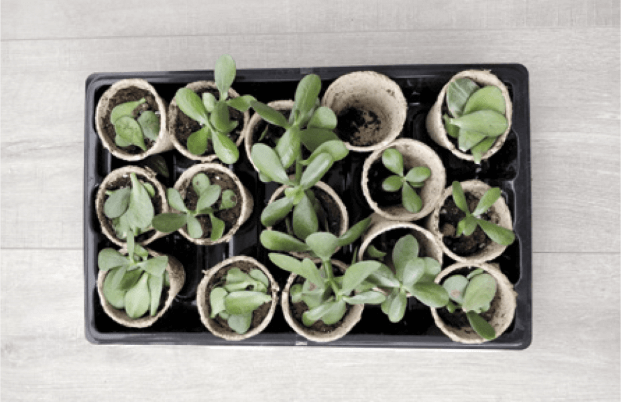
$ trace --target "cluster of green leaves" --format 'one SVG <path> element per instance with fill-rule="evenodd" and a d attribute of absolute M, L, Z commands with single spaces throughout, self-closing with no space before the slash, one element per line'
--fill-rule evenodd
<path fill-rule="evenodd" d="M 259 269 L 252 269 L 248 274 L 243 272 L 239 268 L 235 267 L 227 270 L 225 282 L 221 286 L 215 287 L 210 292 L 209 299 L 211 310 L 210 316 L 212 319 L 218 316 L 227 321 L 228 326 L 234 331 L 239 334 L 243 334 L 247 332 L 251 325 L 254 311 L 265 303 L 270 302 L 273 297 L 268 293 L 269 287 L 269 278 Z"/>
<path fill-rule="evenodd" d="M 142 317 L 148 310 L 151 316 L 156 316 L 164 287 L 170 287 L 169 276 L 166 270 L 168 263 L 168 256 L 162 256 L 150 258 L 147 250 L 134 242 L 134 237 L 130 233 L 127 243 L 127 256 L 111 248 L 102 249 L 98 256 L 98 266 L 100 270 L 108 272 L 103 284 L 103 293 L 105 298 L 114 308 L 123 309 L 129 317 L 134 319 Z"/>
<path fill-rule="evenodd" d="M 152 141 L 156 141 L 158 137 L 160 128 L 160 117 L 154 112 L 149 110 L 139 113 L 135 113 L 136 108 L 146 102 L 145 97 L 137 101 L 133 101 L 120 104 L 113 108 L 110 116 L 110 120 L 115 129 L 115 144 L 120 147 L 128 147 L 134 145 L 145 151 L 147 150 L 145 143 L 145 137 Z"/>
<path fill-rule="evenodd" d="M 441 284 L 448 293 L 450 300 L 446 306 L 450 313 L 454 313 L 457 308 L 461 308 L 465 313 L 472 328 L 483 338 L 489 340 L 495 339 L 496 334 L 494 329 L 480 314 L 488 311 L 495 296 L 497 287 L 495 279 L 481 269 L 477 269 L 465 276 L 456 274 L 449 277 Z"/>
<path fill-rule="evenodd" d="M 208 215 L 211 223 L 211 240 L 215 241 L 221 238 L 224 232 L 225 226 L 225 222 L 215 216 L 216 212 L 232 208 L 236 206 L 237 202 L 236 196 L 234 191 L 229 189 L 222 192 L 221 187 L 215 184 L 211 184 L 208 176 L 203 173 L 199 173 L 193 177 L 191 183 L 194 190 L 198 197 L 196 208 L 193 211 L 187 208 L 179 192 L 175 189 L 171 188 L 167 190 L 167 197 L 169 205 L 179 211 L 178 213 L 165 213 L 158 215 L 153 218 L 153 227 L 157 230 L 164 233 L 169 233 L 178 230 L 187 224 L 187 231 L 190 237 L 197 239 L 203 237 L 203 231 L 197 216 L 204 215 Z M 218 207 L 217 202 L 221 197 L 221 202 Z"/>
<path fill-rule="evenodd" d="M 364 304 L 382 304 L 386 299 L 384 294 L 373 289 L 366 289 L 357 293 L 356 289 L 371 275 L 381 267 L 381 263 L 374 261 L 364 261 L 351 264 L 343 275 L 334 276 L 331 258 L 339 246 L 353 242 L 366 228 L 369 222 L 365 220 L 352 227 L 347 233 L 339 238 L 330 233 L 324 232 L 314 233 L 307 237 L 304 246 L 322 261 L 319 269 L 311 259 L 306 258 L 301 261 L 286 254 L 270 253 L 269 258 L 277 266 L 284 270 L 291 272 L 304 278 L 303 284 L 294 284 L 290 290 L 291 301 L 295 303 L 304 302 L 309 310 L 303 314 L 302 321 L 305 326 L 311 326 L 320 319 L 327 325 L 334 325 L 343 318 L 347 310 L 347 305 Z M 291 237 L 287 242 L 279 243 L 281 251 L 291 251 L 290 242 L 300 242 Z M 262 243 L 264 239 L 265 230 L 262 234 Z"/>
<path fill-rule="evenodd" d="M 422 188 L 424 185 L 424 181 L 430 177 L 431 173 L 430 169 L 426 167 L 417 167 L 411 168 L 406 174 L 404 171 L 404 164 L 402 154 L 397 149 L 391 148 L 384 151 L 382 155 L 382 162 L 384 166 L 394 174 L 386 178 L 382 184 L 383 191 L 391 192 L 402 191 L 402 204 L 410 213 L 418 213 L 422 208 L 422 200 L 415 190 L 415 188 Z"/>
<path fill-rule="evenodd" d="M 333 131 L 337 124 L 337 117 L 331 109 L 319 106 L 319 95 L 321 88 L 321 79 L 316 75 L 312 74 L 304 77 L 299 83 L 296 90 L 294 104 L 288 120 L 282 113 L 256 100 L 251 103 L 252 108 L 267 122 L 285 129 L 285 133 L 277 140 L 275 149 L 280 159 L 282 166 L 287 169 L 300 159 L 302 154 L 302 144 L 312 153 L 325 142 L 339 140 L 338 136 Z M 267 131 L 267 127 L 266 130 L 259 140 L 259 143 Z"/>
<path fill-rule="evenodd" d="M 359 290 L 374 289 L 380 289 L 386 292 L 388 296 L 381 306 L 382 310 L 388 317 L 391 322 L 396 323 L 403 319 L 407 303 L 407 294 L 411 295 L 427 306 L 437 308 L 444 307 L 449 300 L 445 289 L 433 281 L 442 268 L 438 260 L 428 257 L 419 257 L 419 243 L 413 235 L 407 235 L 400 238 L 396 243 L 392 252 L 392 261 L 393 269 L 384 264 L 363 283 Z M 370 257 L 382 260 L 386 257 L 387 253 L 372 247 L 366 252 Z"/>
<path fill-rule="evenodd" d="M 249 95 L 228 99 L 228 92 L 236 76 L 236 65 L 231 55 L 223 55 L 217 60 L 215 68 L 215 80 L 219 95 L 219 99 L 209 92 L 204 92 L 201 99 L 193 90 L 183 87 L 176 92 L 175 99 L 182 112 L 202 125 L 201 129 L 191 134 L 187 142 L 187 150 L 196 155 L 202 155 L 208 150 L 208 142 L 212 140 L 214 152 L 223 163 L 230 164 L 237 162 L 239 155 L 239 151 L 235 143 L 227 135 L 236 128 L 239 122 L 230 119 L 229 107 L 243 112 L 247 111 L 255 98 Z"/>
<path fill-rule="evenodd" d="M 498 137 L 505 132 L 508 126 L 508 122 L 505 116 L 506 107 L 505 100 L 500 89 L 495 86 L 486 86 L 481 88 L 473 81 L 467 78 L 461 78 L 454 81 L 448 86 L 446 100 L 450 115 L 444 115 L 443 117 L 447 133 L 458 140 L 458 146 L 461 151 L 466 152 L 470 150 L 476 163 L 480 163 L 483 154 L 487 152 L 493 145 Z"/>
<path fill-rule="evenodd" d="M 491 188 L 482 196 L 472 214 L 469 210 L 467 200 L 460 183 L 456 181 L 452 183 L 452 191 L 453 199 L 457 207 L 466 214 L 466 217 L 459 222 L 457 226 L 456 235 L 459 236 L 463 233 L 464 235 L 469 236 L 476 230 L 477 224 L 491 240 L 499 244 L 507 246 L 513 243 L 515 239 L 515 235 L 512 231 L 480 218 L 480 216 L 488 211 L 491 207 L 501 196 L 501 192 L 500 188 Z"/>
<path fill-rule="evenodd" d="M 139 181 L 135 173 L 130 173 L 131 187 L 124 187 L 119 189 L 105 192 L 108 196 L 104 204 L 104 215 L 111 220 L 117 237 L 122 240 L 128 238 L 129 235 L 136 236 L 152 229 L 151 224 L 154 214 L 154 209 L 151 198 L 155 196 L 155 188 L 149 183 Z"/>

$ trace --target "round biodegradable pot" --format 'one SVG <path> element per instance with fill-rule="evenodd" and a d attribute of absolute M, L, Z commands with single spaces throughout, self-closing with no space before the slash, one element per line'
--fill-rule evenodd
<path fill-rule="evenodd" d="M 172 143 L 179 152 L 186 157 L 192 160 L 196 160 L 204 163 L 211 162 L 218 159 L 217 155 L 214 153 L 211 141 L 209 141 L 207 151 L 202 155 L 196 155 L 190 152 L 187 148 L 187 140 L 192 133 L 198 131 L 202 126 L 197 122 L 185 115 L 179 108 L 174 98 L 168 109 L 168 129 Z M 237 121 L 238 125 L 229 135 L 233 135 L 234 140 L 238 148 L 243 140 L 243 132 L 250 119 L 250 111 L 242 112 L 229 107 L 230 118 Z M 204 92 L 211 92 L 218 100 L 219 96 L 219 92 L 214 81 L 196 81 L 185 86 L 194 91 L 201 97 Z M 229 98 L 235 98 L 240 96 L 234 89 L 230 88 L 228 92 Z"/>
<path fill-rule="evenodd" d="M 393 245 L 388 249 L 380 249 L 390 255 L 392 255 L 392 249 L 397 240 L 402 237 L 408 234 L 414 235 L 419 244 L 419 256 L 424 257 L 430 257 L 436 260 L 441 264 L 443 256 L 442 249 L 433 235 L 425 229 L 415 224 L 408 222 L 399 222 L 385 219 L 374 213 L 370 226 L 362 237 L 362 241 L 358 255 L 358 260 L 362 261 L 367 248 L 380 237 L 384 237 L 385 241 Z M 392 238 L 390 232 L 397 231 L 394 238 Z"/>
<path fill-rule="evenodd" d="M 107 302 L 103 293 L 103 286 L 106 276 L 109 271 L 100 271 L 98 275 L 98 281 L 97 285 L 100 301 L 106 314 L 116 322 L 126 327 L 139 328 L 149 327 L 159 319 L 170 307 L 175 297 L 184 285 L 185 279 L 185 274 L 183 266 L 174 256 L 168 256 L 168 264 L 166 268 L 169 274 L 170 286 L 168 289 L 164 289 L 167 293 L 166 301 L 155 316 L 149 316 L 148 311 L 146 316 L 137 319 L 133 319 L 128 316 L 124 310 L 117 309 Z M 146 249 L 151 257 L 157 257 L 166 255 L 154 251 L 150 249 Z M 127 250 L 124 248 L 118 251 L 127 256 Z"/>
<path fill-rule="evenodd" d="M 330 342 L 341 338 L 351 331 L 354 326 L 360 321 L 365 305 L 347 305 L 348 309 L 341 321 L 333 325 L 327 326 L 324 325 L 322 329 L 314 329 L 311 327 L 307 327 L 302 323 L 301 318 L 296 318 L 293 311 L 294 307 L 289 295 L 290 289 L 296 282 L 298 276 L 292 273 L 288 279 L 282 294 L 281 303 L 285 319 L 292 329 L 298 334 L 311 341 L 318 342 Z M 345 264 L 336 260 L 332 260 L 333 267 L 343 272 L 348 268 Z"/>
<path fill-rule="evenodd" d="M 430 110 L 427 116 L 426 125 L 429 134 L 434 141 L 443 147 L 449 150 L 456 156 L 461 159 L 469 161 L 474 161 L 472 154 L 460 151 L 450 139 L 446 131 L 442 117 L 442 108 L 446 101 L 446 94 L 449 84 L 460 78 L 469 78 L 481 86 L 495 86 L 500 89 L 505 100 L 506 106 L 505 116 L 508 122 L 508 126 L 505 132 L 499 136 L 494 144 L 486 153 L 482 155 L 482 160 L 487 159 L 500 150 L 511 130 L 512 120 L 512 102 L 507 87 L 493 74 L 487 70 L 467 70 L 459 73 L 452 77 L 448 83 L 443 87 L 435 103 Z"/>
<path fill-rule="evenodd" d="M 156 90 L 146 81 L 142 79 L 125 79 L 116 82 L 104 92 L 98 103 L 95 114 L 96 130 L 105 148 L 118 158 L 127 161 L 136 161 L 144 159 L 149 156 L 167 151 L 173 148 L 167 129 L 167 104 L 158 94 Z M 133 146 L 121 148 L 115 144 L 115 129 L 110 120 L 111 112 L 117 105 L 132 101 L 137 101 L 144 98 L 148 101 L 142 105 L 147 105 L 145 110 L 151 110 L 160 116 L 160 128 L 156 142 L 145 137 L 145 143 L 148 149 L 144 151 L 137 147 Z"/>
<path fill-rule="evenodd" d="M 444 251 L 448 256 L 456 261 L 472 263 L 477 263 L 489 261 L 501 255 L 508 247 L 494 242 L 485 235 L 486 245 L 482 247 L 480 245 L 480 250 L 470 255 L 459 255 L 450 248 L 444 241 L 445 237 L 452 237 L 453 230 L 444 223 L 444 227 L 440 227 L 441 221 L 441 216 L 445 211 L 445 204 L 450 196 L 452 199 L 452 185 L 445 189 L 441 199 L 427 221 L 427 227 L 433 234 Z M 502 196 L 492 206 L 488 211 L 489 221 L 509 230 L 513 230 L 513 225 L 510 211 Z M 476 180 L 461 182 L 462 189 L 468 199 L 469 194 L 479 200 L 491 187 L 483 182 Z M 474 208 L 474 204 L 469 207 L 471 212 Z M 477 227 L 477 231 L 482 230 Z"/>
<path fill-rule="evenodd" d="M 386 219 L 398 221 L 413 221 L 423 218 L 433 211 L 441 197 L 446 184 L 446 171 L 440 158 L 430 147 L 419 141 L 411 139 L 399 139 L 388 145 L 373 152 L 364 162 L 362 176 L 362 187 L 364 196 L 368 203 L 375 212 Z M 404 208 L 401 202 L 400 191 L 396 192 L 399 196 L 399 203 L 394 205 L 380 206 L 375 199 L 381 199 L 386 193 L 382 188 L 382 181 L 389 175 L 373 177 L 370 181 L 370 175 L 384 171 L 394 174 L 383 167 L 382 160 L 382 155 L 385 150 L 390 148 L 396 149 L 403 155 L 404 173 L 415 167 L 426 167 L 430 169 L 431 175 L 424 183 L 422 189 L 415 189 L 421 198 L 423 203 L 422 208 L 418 213 L 413 213 Z"/>
<path fill-rule="evenodd" d="M 332 188 L 319 180 L 312 188 L 315 196 L 319 198 L 320 202 L 325 208 L 327 202 L 331 202 L 334 209 L 332 212 L 340 214 L 340 217 L 337 219 L 338 223 L 338 230 L 330 230 L 331 233 L 338 237 L 344 234 L 349 228 L 349 219 L 347 209 L 339 196 Z M 289 187 L 284 185 L 275 190 L 268 203 L 269 204 L 284 196 L 284 191 Z M 290 252 L 288 253 L 300 259 L 307 258 L 311 258 L 310 254 L 306 252 Z M 267 230 L 272 230 L 274 227 L 268 227 Z M 331 215 L 329 209 L 327 214 Z M 293 213 L 291 212 L 289 216 Z M 341 248 L 339 247 L 337 251 Z"/>
<path fill-rule="evenodd" d="M 384 147 L 397 138 L 402 130 L 406 119 L 407 109 L 407 102 L 399 86 L 392 80 L 386 76 L 372 71 L 362 71 L 343 75 L 333 82 L 327 89 L 322 101 L 322 105 L 331 108 L 337 116 L 338 124 L 335 132 L 350 150 L 357 152 L 370 152 Z"/>
<path fill-rule="evenodd" d="M 166 191 L 164 187 L 156 178 L 156 174 L 151 170 L 129 165 L 115 170 L 109 173 L 99 187 L 96 197 L 95 203 L 97 216 L 103 232 L 108 239 L 120 246 L 125 246 L 126 240 L 118 238 L 112 225 L 112 220 L 106 217 L 104 213 L 104 204 L 108 197 L 105 191 L 120 189 L 118 188 L 131 186 L 130 174 L 135 173 L 140 182 L 151 184 L 155 190 L 155 196 L 151 199 L 154 206 L 155 214 L 170 212 L 166 197 Z M 146 245 L 157 239 L 167 234 L 152 229 L 138 236 L 136 241 L 142 245 Z"/>
<path fill-rule="evenodd" d="M 244 256 L 236 256 L 225 260 L 208 270 L 207 270 L 197 289 L 197 304 L 202 322 L 212 334 L 229 341 L 237 341 L 249 338 L 258 334 L 264 330 L 271 321 L 278 303 L 278 298 L 279 286 L 267 268 L 263 265 L 253 258 Z M 259 269 L 268 277 L 270 284 L 269 290 L 273 299 L 270 303 L 266 303 L 253 312 L 253 321 L 249 330 L 244 334 L 239 334 L 232 330 L 220 317 L 210 318 L 211 308 L 209 300 L 210 290 L 226 279 L 225 275 L 228 270 L 235 267 L 238 268 L 244 272 L 248 273 L 253 268 Z"/>
<path fill-rule="evenodd" d="M 260 172 L 254 163 L 251 155 L 252 147 L 255 143 L 255 138 L 257 139 L 261 137 L 262 132 L 266 127 L 284 134 L 284 130 L 277 126 L 272 125 L 264 121 L 258 113 L 254 113 L 246 126 L 243 134 L 245 151 L 248 159 L 251 163 L 256 172 Z M 278 100 L 267 103 L 267 105 L 280 112 L 290 113 L 294 104 L 294 100 Z M 273 148 L 276 144 L 276 140 L 273 144 L 268 144 Z"/>
<path fill-rule="evenodd" d="M 474 269 L 480 268 L 490 275 L 496 280 L 497 286 L 496 295 L 492 302 L 489 311 L 482 314 L 490 317 L 484 317 L 495 330 L 497 339 L 503 334 L 511 324 L 514 318 L 516 307 L 516 301 L 517 293 L 514 291 L 513 286 L 506 277 L 495 264 L 479 263 L 480 264 L 456 263 L 446 268 L 436 277 L 435 282 L 441 284 L 442 280 L 458 270 L 471 268 Z M 468 344 L 479 344 L 487 341 L 475 332 L 469 325 L 457 328 L 446 323 L 440 316 L 437 309 L 431 308 L 432 315 L 438 328 L 452 340 L 458 342 Z"/>
<path fill-rule="evenodd" d="M 191 200 L 189 189 L 191 185 L 191 181 L 198 173 L 204 173 L 209 177 L 211 184 L 217 184 L 221 186 L 222 192 L 228 189 L 233 190 L 237 197 L 237 203 L 235 207 L 221 212 L 219 216 L 216 212 L 216 216 L 226 222 L 225 231 L 222 237 L 216 241 L 212 241 L 209 237 L 211 225 L 208 215 L 202 215 L 197 217 L 203 229 L 203 237 L 196 239 L 189 236 L 185 226 L 179 229 L 180 234 L 191 242 L 198 245 L 211 245 L 228 242 L 232 237 L 249 217 L 252 212 L 254 204 L 252 195 L 235 174 L 229 169 L 217 163 L 206 163 L 194 165 L 183 173 L 173 187 L 179 192 L 189 209 L 194 209 L 195 205 L 188 205 L 186 197 Z M 216 201 L 215 205 L 219 205 L 221 201 L 221 197 Z M 196 202 L 198 198 L 192 189 L 192 191 Z"/>

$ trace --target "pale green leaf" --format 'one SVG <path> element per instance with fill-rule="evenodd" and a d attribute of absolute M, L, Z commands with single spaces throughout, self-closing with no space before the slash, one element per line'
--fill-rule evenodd
<path fill-rule="evenodd" d="M 160 128 L 160 120 L 159 116 L 152 111 L 145 111 L 139 116 L 137 120 L 142 130 L 143 135 L 153 141 L 155 141 L 158 139 Z"/>
<path fill-rule="evenodd" d="M 150 307 L 150 295 L 147 283 L 149 275 L 150 274 L 144 273 L 136 285 L 127 291 L 125 295 L 125 310 L 128 316 L 135 319 L 144 315 Z"/>
<path fill-rule="evenodd" d="M 110 121 L 114 126 L 117 120 L 121 117 L 126 116 L 133 118 L 133 113 L 134 109 L 140 105 L 146 102 L 146 98 L 142 98 L 141 100 L 128 102 L 115 106 L 112 111 L 110 117 Z"/>

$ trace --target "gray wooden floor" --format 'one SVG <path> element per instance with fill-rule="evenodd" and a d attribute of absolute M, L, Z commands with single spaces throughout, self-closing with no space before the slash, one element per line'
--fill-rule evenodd
<path fill-rule="evenodd" d="M 2 0 L 1 265 L 2 398 L 7 401 L 266 400 L 270 401 L 387 400 L 398 396 L 424 401 L 619 401 L 620 308 L 619 284 L 620 252 L 620 133 L 619 0 L 526 0 L 484 1 L 366 0 L 274 1 L 226 0 L 149 1 Z M 529 68 L 531 101 L 534 262 L 534 338 L 531 348 L 520 352 L 449 352 L 445 351 L 277 348 L 222 348 L 171 346 L 150 347 L 94 346 L 85 341 L 83 324 L 82 210 L 84 81 L 91 72 L 209 69 L 221 53 L 232 53 L 240 68 L 426 63 L 522 63 Z"/>

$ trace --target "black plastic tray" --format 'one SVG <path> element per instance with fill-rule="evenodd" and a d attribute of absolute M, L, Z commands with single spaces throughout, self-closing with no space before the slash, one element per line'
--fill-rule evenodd
<path fill-rule="evenodd" d="M 231 167 L 255 198 L 255 211 L 229 243 L 209 247 L 192 245 L 176 232 L 150 244 L 149 248 L 178 257 L 185 267 L 186 283 L 168 312 L 151 327 L 144 329 L 130 329 L 117 324 L 104 313 L 97 294 L 97 254 L 102 248 L 114 246 L 101 232 L 94 206 L 94 201 L 98 186 L 109 172 L 130 163 L 114 158 L 101 144 L 96 133 L 94 117 L 95 108 L 102 93 L 115 81 L 126 78 L 143 78 L 149 81 L 166 101 L 171 102 L 177 89 L 192 81 L 213 79 L 213 71 L 110 73 L 93 74 L 86 80 L 85 126 L 84 229 L 85 315 L 86 337 L 90 342 L 100 344 L 193 344 L 216 345 L 313 345 L 345 347 L 524 349 L 530 345 L 532 333 L 532 298 L 531 285 L 532 269 L 530 143 L 528 70 L 518 63 L 492 65 L 415 65 L 239 70 L 233 87 L 241 94 L 250 94 L 265 102 L 281 99 L 292 99 L 298 82 L 305 74 L 316 73 L 322 78 L 322 95 L 329 84 L 341 75 L 354 71 L 373 70 L 389 76 L 400 85 L 408 103 L 408 113 L 402 136 L 417 139 L 431 146 L 443 160 L 447 171 L 447 186 L 454 180 L 480 179 L 503 190 L 513 217 L 517 240 L 496 260 L 518 292 L 516 316 L 513 323 L 505 333 L 496 340 L 479 345 L 465 345 L 451 341 L 435 326 L 429 309 L 410 297 L 405 317 L 400 323 L 392 324 L 377 306 L 365 306 L 362 319 L 349 334 L 339 340 L 324 344 L 313 343 L 296 334 L 286 323 L 279 305 L 271 323 L 261 334 L 240 342 L 227 342 L 211 334 L 201 323 L 195 299 L 197 286 L 203 275 L 202 271 L 231 256 L 238 255 L 253 256 L 266 265 L 283 288 L 289 274 L 270 263 L 258 240 L 262 227 L 259 220 L 260 214 L 277 185 L 260 183 L 241 146 L 239 162 Z M 513 101 L 513 123 L 511 132 L 501 150 L 480 166 L 460 160 L 431 140 L 425 128 L 425 117 L 442 87 L 455 73 L 466 69 L 489 69 L 507 85 Z M 369 154 L 351 153 L 346 159 L 336 164 L 324 179 L 342 198 L 348 209 L 351 225 L 372 213 L 364 199 L 359 185 L 363 161 Z M 182 172 L 194 163 L 173 150 L 163 154 L 171 174 L 168 180 L 158 177 L 166 187 L 171 187 Z M 350 262 L 353 250 L 351 245 L 340 251 L 336 258 Z M 453 262 L 445 255 L 444 267 Z"/>

